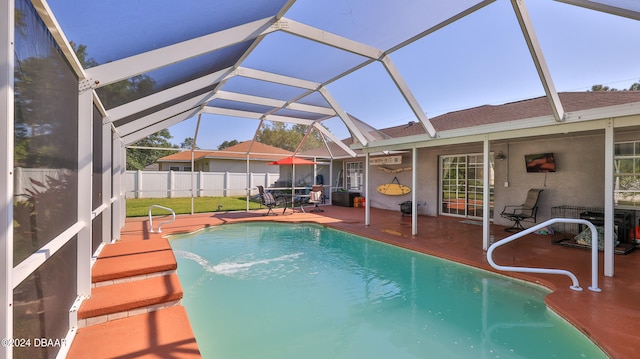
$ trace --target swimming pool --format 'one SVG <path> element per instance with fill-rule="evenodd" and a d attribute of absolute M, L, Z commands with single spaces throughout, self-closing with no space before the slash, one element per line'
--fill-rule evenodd
<path fill-rule="evenodd" d="M 184 303 L 204 358 L 527 358 L 606 358 L 605 354 L 585 336 L 546 307 L 543 300 L 548 292 L 528 284 L 476 269 L 312 224 L 261 223 L 225 224 L 192 235 L 172 238 L 170 242 L 178 260 L 178 274 L 185 292 Z"/>

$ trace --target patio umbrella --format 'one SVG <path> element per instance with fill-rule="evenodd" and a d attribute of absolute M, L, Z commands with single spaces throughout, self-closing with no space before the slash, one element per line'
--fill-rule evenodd
<path fill-rule="evenodd" d="M 267 163 L 270 165 L 292 165 L 292 201 L 295 194 L 295 165 L 312 165 L 318 163 L 316 162 L 299 157 L 294 156 L 290 156 L 279 160 Z"/>
<path fill-rule="evenodd" d="M 292 156 L 268 163 L 271 165 L 310 165 L 318 163 L 316 162 L 302 158 L 293 156 Z"/>

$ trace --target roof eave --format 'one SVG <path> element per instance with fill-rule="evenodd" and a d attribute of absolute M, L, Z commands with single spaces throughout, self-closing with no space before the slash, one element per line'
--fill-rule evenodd
<path fill-rule="evenodd" d="M 374 141 L 369 143 L 366 147 L 355 143 L 352 148 L 370 153 L 375 151 L 405 149 L 411 147 L 432 147 L 481 141 L 490 136 L 490 140 L 524 137 L 540 135 L 575 132 L 579 132 L 603 128 L 602 120 L 625 118 L 640 116 L 640 102 L 631 103 L 604 107 L 567 113 L 565 121 L 561 123 L 557 122 L 554 116 L 550 115 L 524 119 L 508 121 L 450 130 L 439 131 L 439 138 L 432 138 L 425 134 L 415 135 Z"/>

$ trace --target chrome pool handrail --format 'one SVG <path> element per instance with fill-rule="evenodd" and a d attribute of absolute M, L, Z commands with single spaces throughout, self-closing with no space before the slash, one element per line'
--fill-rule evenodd
<path fill-rule="evenodd" d="M 487 251 L 487 260 L 492 267 L 498 270 L 516 272 L 551 274 L 555 274 L 566 275 L 571 278 L 572 282 L 571 290 L 582 291 L 577 278 L 572 272 L 560 269 L 553 269 L 503 266 L 496 264 L 492 258 L 494 250 L 498 247 L 513 241 L 526 235 L 546 227 L 551 224 L 559 222 L 581 224 L 587 225 L 590 229 L 592 238 L 591 242 L 592 250 L 591 262 L 592 272 L 592 284 L 589 289 L 595 292 L 602 292 L 598 285 L 598 236 L 596 227 L 589 221 L 582 219 L 560 218 L 553 218 L 544 222 L 514 234 L 495 243 L 490 246 Z"/>
<path fill-rule="evenodd" d="M 173 223 L 171 222 L 175 221 L 176 216 L 174 211 L 170 208 L 158 205 L 151 205 L 149 208 L 148 212 L 150 228 L 150 232 L 154 234 L 153 224 L 152 213 L 152 209 L 154 208 L 158 208 L 166 210 L 171 212 L 172 216 L 172 219 L 167 221 L 160 222 L 158 226 L 157 232 L 161 234 L 161 226 L 164 224 Z"/>

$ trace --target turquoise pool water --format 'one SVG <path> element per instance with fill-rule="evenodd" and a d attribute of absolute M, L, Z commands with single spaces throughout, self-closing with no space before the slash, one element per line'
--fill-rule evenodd
<path fill-rule="evenodd" d="M 472 268 L 315 225 L 305 224 L 250 223 L 223 225 L 188 236 L 174 238 L 170 241 L 178 260 L 178 274 L 185 292 L 183 303 L 187 310 L 204 358 L 278 358 L 606 358 L 605 354 L 575 328 L 546 308 L 543 299 L 547 292 L 536 287 Z"/>

